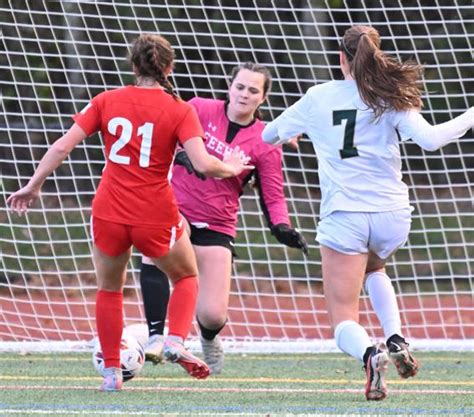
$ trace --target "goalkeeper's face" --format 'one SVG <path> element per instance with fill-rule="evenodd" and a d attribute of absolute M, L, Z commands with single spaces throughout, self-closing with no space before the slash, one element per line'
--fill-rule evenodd
<path fill-rule="evenodd" d="M 233 80 L 229 90 L 229 103 L 228 112 L 239 116 L 239 118 L 253 118 L 254 114 L 259 106 L 263 103 L 266 97 L 264 91 L 265 76 L 262 73 L 251 71 L 247 69 L 241 69 Z"/>

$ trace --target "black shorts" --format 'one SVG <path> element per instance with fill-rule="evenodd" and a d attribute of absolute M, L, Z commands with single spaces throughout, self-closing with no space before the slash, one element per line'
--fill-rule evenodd
<path fill-rule="evenodd" d="M 234 257 L 236 256 L 234 245 L 234 239 L 232 236 L 216 231 L 206 228 L 199 228 L 194 226 L 190 224 L 191 229 L 191 233 L 190 238 L 192 244 L 198 246 L 221 246 L 229 249 Z"/>

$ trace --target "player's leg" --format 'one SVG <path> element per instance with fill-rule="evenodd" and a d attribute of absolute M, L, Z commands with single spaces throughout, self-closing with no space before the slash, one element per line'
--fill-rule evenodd
<path fill-rule="evenodd" d="M 419 366 L 417 361 L 408 349 L 408 344 L 402 334 L 400 315 L 395 292 L 391 281 L 385 270 L 386 260 L 400 247 L 406 242 L 410 228 L 410 209 L 405 209 L 392 212 L 379 213 L 371 215 L 371 239 L 369 244 L 370 248 L 366 274 L 365 289 L 370 299 L 373 308 L 383 329 L 390 358 L 395 365 L 400 376 L 406 378 L 413 376 L 417 373 Z"/>
<path fill-rule="evenodd" d="M 190 330 L 195 310 L 198 287 L 196 260 L 188 234 L 184 232 L 185 222 L 184 217 L 177 225 L 170 228 L 147 228 L 139 227 L 133 229 L 133 242 L 139 251 L 151 259 L 155 266 L 165 273 L 174 286 L 168 305 L 168 335 L 163 346 L 163 356 L 169 361 L 178 363 L 191 375 L 197 378 L 206 378 L 209 374 L 209 369 L 205 363 L 193 355 L 184 348 L 184 342 Z"/>
<path fill-rule="evenodd" d="M 92 233 L 94 241 L 93 256 L 98 285 L 98 291 L 96 297 L 96 323 L 98 335 L 104 357 L 104 379 L 101 389 L 105 391 L 111 391 L 120 390 L 122 385 L 122 377 L 120 361 L 120 345 L 123 329 L 123 288 L 126 278 L 126 266 L 130 257 L 130 243 L 126 226 L 93 218 L 91 221 L 92 225 Z"/>
<path fill-rule="evenodd" d="M 149 335 L 148 341 L 144 348 L 145 354 L 145 359 L 155 364 L 164 362 L 163 354 L 164 330 L 170 294 L 170 286 L 168 278 L 165 273 L 156 267 L 153 263 L 150 258 L 143 256 L 140 271 L 140 283 L 143 301 L 145 316 L 147 323 Z"/>
<path fill-rule="evenodd" d="M 200 285 L 197 304 L 197 318 L 201 333 L 201 344 L 205 361 L 209 366 L 213 374 L 218 374 L 222 372 L 224 361 L 224 353 L 222 344 L 218 335 L 226 324 L 231 280 L 232 253 L 229 248 L 221 246 L 202 246 L 194 245 L 194 249 L 196 254 L 200 276 Z"/>
<path fill-rule="evenodd" d="M 417 374 L 419 367 L 419 363 L 410 351 L 408 342 L 404 338 L 401 328 L 401 320 L 395 293 L 393 286 L 390 279 L 385 272 L 384 268 L 372 270 L 366 274 L 365 290 L 369 296 L 373 308 L 383 329 L 390 358 L 395 365 L 399 374 L 403 378 L 408 378 Z"/>
<path fill-rule="evenodd" d="M 130 256 L 129 250 L 119 256 L 113 257 L 108 256 L 94 245 L 93 250 L 94 263 L 96 269 L 98 284 L 98 290 L 96 296 L 96 324 L 98 336 L 104 358 L 104 380 L 101 386 L 101 390 L 106 391 L 111 391 L 120 390 L 122 385 L 122 376 L 120 360 L 120 345 L 123 329 L 123 294 L 122 290 L 126 277 L 126 265 Z"/>
<path fill-rule="evenodd" d="M 140 283 L 144 306 L 145 316 L 147 323 L 149 335 L 148 341 L 144 348 L 145 352 L 145 360 L 153 362 L 155 364 L 163 362 L 164 331 L 170 295 L 170 286 L 168 277 L 163 271 L 156 267 L 151 258 L 142 255 L 142 262 L 140 272 Z M 186 234 L 190 232 L 189 226 L 183 217 Z"/>
<path fill-rule="evenodd" d="M 373 345 L 366 331 L 359 323 L 359 298 L 367 261 L 367 254 L 347 255 L 322 245 L 321 249 L 324 292 L 330 321 L 334 329 L 336 344 L 340 349 L 362 362 L 366 370 L 367 379 L 366 390 L 366 399 L 371 400 L 380 400 L 386 397 L 387 393 L 384 376 L 388 361 L 388 356 L 382 346 L 378 348 Z"/>
<path fill-rule="evenodd" d="M 342 350 L 363 363 L 366 370 L 367 379 L 366 390 L 366 399 L 371 400 L 379 400 L 386 397 L 386 388 L 384 379 L 388 356 L 383 347 L 376 348 L 371 341 L 366 331 L 359 323 L 359 300 L 368 258 L 368 242 L 370 233 L 367 213 L 347 212 L 339 211 L 325 217 L 319 222 L 317 232 L 317 240 L 321 245 L 323 285 L 327 307 L 337 346 Z"/>
<path fill-rule="evenodd" d="M 205 363 L 185 349 L 183 343 L 189 333 L 194 315 L 198 290 L 197 267 L 195 255 L 187 233 L 183 233 L 165 256 L 151 258 L 156 266 L 166 273 L 173 285 L 173 289 L 168 306 L 168 336 L 165 341 L 163 352 L 166 359 L 179 364 L 192 376 L 199 378 L 206 378 L 209 374 L 209 368 Z"/>

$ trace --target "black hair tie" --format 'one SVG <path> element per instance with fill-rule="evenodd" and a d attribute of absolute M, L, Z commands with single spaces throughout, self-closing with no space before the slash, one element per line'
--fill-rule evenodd
<path fill-rule="evenodd" d="M 343 38 L 341 42 L 341 44 L 342 48 L 347 55 L 352 59 L 354 58 L 354 55 L 350 52 L 345 43 L 344 38 Z"/>

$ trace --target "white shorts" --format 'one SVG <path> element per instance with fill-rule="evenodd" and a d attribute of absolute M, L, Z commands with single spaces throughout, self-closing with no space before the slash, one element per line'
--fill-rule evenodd
<path fill-rule="evenodd" d="M 386 259 L 399 248 L 406 243 L 410 229 L 412 207 L 399 210 L 383 212 L 360 212 L 336 211 L 325 217 L 318 223 L 316 241 L 325 246 L 342 253 L 350 255 L 373 252 L 382 259 Z"/>

